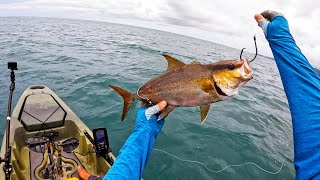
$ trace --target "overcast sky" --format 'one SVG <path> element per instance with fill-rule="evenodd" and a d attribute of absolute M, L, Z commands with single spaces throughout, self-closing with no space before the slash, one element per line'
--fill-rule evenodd
<path fill-rule="evenodd" d="M 248 51 L 254 52 L 254 47 L 252 36 L 256 34 L 257 38 L 259 53 L 270 56 L 273 56 L 262 31 L 257 25 L 253 17 L 255 13 L 261 12 L 267 9 L 275 10 L 283 13 L 288 20 L 293 35 L 296 41 L 313 66 L 320 68 L 320 1 L 314 0 L 278 0 L 273 2 L 269 0 L 260 0 L 258 1 L 246 0 L 237 1 L 231 0 L 132 0 L 0 0 L 0 16 L 34 16 L 57 17 L 84 19 L 103 21 L 139 26 L 172 32 L 185 35 L 207 40 L 217 43 L 240 49 L 246 47 Z"/>

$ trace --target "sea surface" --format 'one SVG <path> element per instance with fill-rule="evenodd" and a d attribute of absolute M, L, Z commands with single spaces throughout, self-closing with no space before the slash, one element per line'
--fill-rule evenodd
<path fill-rule="evenodd" d="M 13 107 L 26 87 L 36 84 L 46 85 L 65 101 L 71 108 L 91 129 L 95 127 L 104 127 L 108 129 L 110 145 L 116 156 L 133 129 L 136 113 L 139 103 L 135 102 L 131 108 L 125 121 L 120 123 L 123 103 L 122 98 L 115 92 L 109 88 L 108 84 L 117 85 L 134 93 L 142 84 L 166 70 L 167 63 L 161 54 L 166 53 L 187 63 L 197 60 L 202 63 L 212 63 L 220 60 L 235 59 L 239 57 L 240 50 L 210 42 L 176 34 L 144 28 L 101 22 L 67 19 L 19 17 L 0 17 L 0 137 L 4 135 L 8 93 L 10 82 L 7 61 L 17 61 L 19 69 L 16 73 L 16 88 L 13 99 Z M 270 58 L 259 56 L 252 65 L 254 78 L 246 84 L 238 95 L 225 101 L 212 104 L 207 120 L 201 126 L 199 107 L 188 107 L 178 108 L 166 118 L 166 122 L 158 137 L 152 153 L 145 168 L 143 175 L 143 179 L 269 179 L 294 179 L 292 126 L 287 101 L 275 62 Z M 254 54 L 244 53 L 245 57 L 252 58 Z"/>

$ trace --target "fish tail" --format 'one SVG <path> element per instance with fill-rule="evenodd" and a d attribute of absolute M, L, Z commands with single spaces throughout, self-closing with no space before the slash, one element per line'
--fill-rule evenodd
<path fill-rule="evenodd" d="M 123 111 L 122 114 L 121 120 L 122 122 L 125 118 L 127 114 L 127 113 L 129 110 L 132 103 L 135 99 L 135 95 L 119 87 L 113 86 L 114 85 L 109 85 L 112 89 L 116 91 L 119 95 L 121 95 L 124 101 Z"/>

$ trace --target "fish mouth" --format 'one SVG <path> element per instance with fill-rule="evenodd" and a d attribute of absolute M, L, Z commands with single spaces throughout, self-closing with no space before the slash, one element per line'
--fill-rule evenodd
<path fill-rule="evenodd" d="M 244 80 L 248 81 L 252 79 L 252 70 L 249 64 L 248 60 L 244 60 L 244 63 L 241 69 L 240 68 L 240 72 Z"/>
<path fill-rule="evenodd" d="M 225 94 L 217 84 L 214 80 L 214 86 L 216 91 L 218 95 L 223 96 L 227 96 L 229 95 Z"/>
<path fill-rule="evenodd" d="M 223 73 L 214 74 L 213 77 L 214 87 L 216 91 L 217 95 L 223 99 L 233 96 L 239 93 L 239 91 L 244 85 L 245 84 L 253 78 L 252 75 L 252 70 L 249 64 L 248 60 L 240 60 L 241 66 L 236 69 L 232 70 L 228 70 L 220 71 Z"/>

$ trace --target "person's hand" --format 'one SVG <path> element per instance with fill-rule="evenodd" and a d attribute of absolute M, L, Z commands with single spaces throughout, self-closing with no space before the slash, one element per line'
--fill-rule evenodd
<path fill-rule="evenodd" d="M 83 168 L 79 166 L 78 165 L 77 170 L 79 175 L 82 180 L 88 180 L 91 175 L 90 173 L 89 173 Z"/>
<path fill-rule="evenodd" d="M 161 111 L 167 106 L 167 102 L 166 101 L 162 101 L 158 103 L 158 104 L 151 107 L 146 108 L 146 106 L 143 102 L 138 110 L 136 121 L 136 125 L 141 125 L 139 124 L 146 125 L 152 130 L 152 131 L 155 136 L 156 137 L 162 128 L 165 120 L 163 119 L 158 120 L 159 112 Z"/>
<path fill-rule="evenodd" d="M 82 180 L 102 180 L 102 177 L 98 176 L 94 176 L 92 175 L 83 168 L 79 166 L 78 165 L 77 170 L 79 175 L 81 179 Z M 69 180 L 68 178 L 67 180 Z"/>
<path fill-rule="evenodd" d="M 275 11 L 269 10 L 267 10 L 259 14 L 256 14 L 254 17 L 258 24 L 262 29 L 265 35 L 267 36 L 267 32 L 268 24 L 273 21 L 273 19 L 277 16 L 283 16 L 283 14 Z"/>

